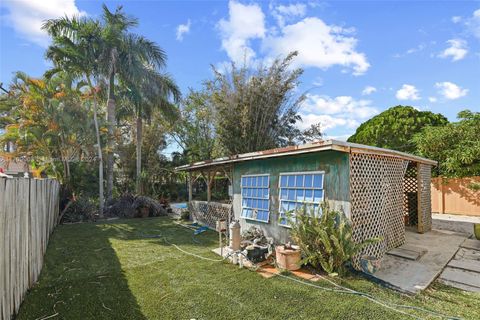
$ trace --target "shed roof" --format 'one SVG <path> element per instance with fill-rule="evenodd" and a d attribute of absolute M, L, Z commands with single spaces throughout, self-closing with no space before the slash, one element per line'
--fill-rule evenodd
<path fill-rule="evenodd" d="M 411 161 L 431 165 L 437 165 L 436 161 L 402 152 L 394 150 L 341 141 L 335 140 L 322 140 L 306 144 L 272 149 L 241 154 L 209 160 L 201 161 L 186 165 L 176 167 L 175 170 L 180 171 L 193 171 L 210 167 L 221 166 L 233 163 L 261 159 L 285 156 L 308 153 L 331 150 L 349 153 L 353 152 L 358 153 L 365 153 L 382 155 L 400 158 Z"/>

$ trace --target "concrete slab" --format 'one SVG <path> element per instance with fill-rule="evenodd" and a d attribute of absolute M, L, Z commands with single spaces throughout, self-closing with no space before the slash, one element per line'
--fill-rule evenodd
<path fill-rule="evenodd" d="M 433 230 L 424 234 L 421 234 L 410 231 L 406 231 L 406 242 L 404 246 L 408 248 L 414 247 L 426 251 L 419 259 L 415 261 L 387 254 L 382 260 L 380 269 L 372 276 L 388 285 L 406 293 L 415 294 L 426 288 L 436 279 L 443 269 L 456 253 L 460 245 L 467 237 L 462 234 L 437 230 Z"/>
<path fill-rule="evenodd" d="M 432 214 L 432 228 L 439 230 L 447 230 L 462 233 L 469 235 L 473 235 L 473 223 L 480 223 L 480 216 L 466 216 L 462 215 L 440 214 Z"/>
<path fill-rule="evenodd" d="M 414 261 L 417 260 L 427 252 L 427 250 L 423 250 L 423 249 L 410 246 L 411 247 L 404 246 L 390 250 L 387 254 L 399 257 L 399 258 L 403 258 Z"/>
<path fill-rule="evenodd" d="M 447 281 L 454 282 L 466 285 L 480 289 L 480 274 L 477 272 L 468 271 L 456 268 L 446 267 L 442 273 L 439 279 L 445 280 Z"/>
<path fill-rule="evenodd" d="M 475 250 L 479 250 L 480 252 L 480 240 L 472 239 L 466 239 L 461 245 L 462 248 L 472 249 Z"/>

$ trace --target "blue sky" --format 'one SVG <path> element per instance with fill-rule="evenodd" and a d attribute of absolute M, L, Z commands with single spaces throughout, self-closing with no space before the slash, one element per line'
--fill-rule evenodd
<path fill-rule="evenodd" d="M 228 60 L 241 61 L 245 58 L 252 63 L 265 62 L 294 50 L 300 53 L 295 63 L 305 70 L 298 93 L 306 92 L 309 97 L 300 110 L 305 121 L 299 127 L 306 127 L 311 123 L 321 122 L 327 137 L 344 139 L 353 133 L 360 123 L 391 106 L 402 104 L 441 113 L 454 121 L 458 112 L 466 108 L 480 112 L 480 3 L 476 1 L 465 2 L 363 1 L 304 2 L 295 1 L 106 1 L 110 9 L 121 3 L 127 13 L 139 18 L 140 24 L 135 31 L 157 42 L 168 53 L 168 72 L 172 74 L 184 92 L 189 88 L 200 88 L 202 81 L 212 76 L 210 65 L 222 66 Z M 101 13 L 101 1 L 47 0 L 3 0 L 0 6 L 0 81 L 7 84 L 15 71 L 21 70 L 38 77 L 50 66 L 44 59 L 44 50 L 49 40 L 39 29 L 42 20 L 66 14 L 83 14 L 95 17 Z"/>

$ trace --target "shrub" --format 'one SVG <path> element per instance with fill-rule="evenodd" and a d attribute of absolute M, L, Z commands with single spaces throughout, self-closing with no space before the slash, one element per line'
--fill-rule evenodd
<path fill-rule="evenodd" d="M 61 223 L 69 223 L 89 221 L 94 220 L 97 213 L 98 209 L 97 205 L 94 200 L 84 197 L 80 197 L 73 201 L 66 210 L 62 218 Z"/>
<path fill-rule="evenodd" d="M 326 272 L 330 274 L 332 273 L 345 274 L 346 263 L 363 248 L 367 245 L 378 241 L 381 239 L 369 239 L 361 243 L 356 243 L 352 238 L 352 227 L 350 222 L 342 212 L 331 210 L 327 204 L 322 204 L 322 213 L 320 217 L 307 213 L 306 208 L 295 213 L 297 218 L 293 219 L 291 214 L 287 214 L 291 227 L 291 236 L 294 241 L 300 248 L 303 257 L 302 264 L 310 264 L 315 268 L 321 268 Z"/>
<path fill-rule="evenodd" d="M 159 202 L 151 198 L 144 196 L 137 196 L 127 193 L 109 202 L 106 209 L 105 216 L 110 217 L 114 217 L 129 218 L 149 216 L 149 217 L 166 215 L 166 211 Z"/>

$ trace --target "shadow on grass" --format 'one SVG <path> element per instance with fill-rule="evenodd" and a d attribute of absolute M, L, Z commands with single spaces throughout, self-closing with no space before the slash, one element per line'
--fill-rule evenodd
<path fill-rule="evenodd" d="M 213 245 L 215 238 L 211 233 L 193 238 L 193 231 L 174 224 L 167 218 L 148 218 L 142 219 L 116 220 L 107 223 L 64 225 L 58 226 L 51 238 L 45 258 L 45 262 L 39 281 L 28 293 L 19 311 L 17 319 L 34 319 L 46 317 L 57 314 L 54 319 L 146 319 L 135 296 L 129 286 L 125 268 L 134 264 L 138 261 L 138 265 L 151 263 L 155 260 L 140 261 L 151 257 L 141 251 L 146 242 L 165 246 L 171 246 L 167 241 L 174 239 L 174 244 L 203 247 Z M 129 247 L 130 256 L 122 257 L 123 251 L 115 251 L 112 243 Z"/>

